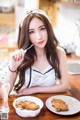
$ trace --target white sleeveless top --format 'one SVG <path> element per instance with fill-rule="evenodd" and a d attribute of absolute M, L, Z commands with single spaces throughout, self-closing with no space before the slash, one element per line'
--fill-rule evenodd
<path fill-rule="evenodd" d="M 55 71 L 53 67 L 52 69 L 52 66 L 49 65 L 48 67 L 43 70 L 41 71 L 43 72 L 41 72 L 35 68 L 34 67 L 30 68 L 25 71 L 25 82 L 22 88 L 30 87 L 37 86 L 50 86 L 55 85 L 56 79 L 55 75 Z"/>

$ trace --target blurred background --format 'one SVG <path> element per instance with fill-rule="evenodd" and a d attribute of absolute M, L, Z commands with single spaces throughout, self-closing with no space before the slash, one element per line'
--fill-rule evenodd
<path fill-rule="evenodd" d="M 1 65 L 0 70 L 1 72 L 2 68 L 4 68 L 7 63 L 8 62 L 10 53 L 14 51 L 17 47 L 16 43 L 17 41 L 17 33 L 19 24 L 24 14 L 27 10 L 37 9 L 37 8 L 45 10 L 49 17 L 51 21 L 53 29 L 58 40 L 61 47 L 62 46 L 65 50 L 67 55 L 75 54 L 78 56 L 80 56 L 80 0 L 42 0 L 44 1 L 40 0 L 0 0 L 0 61 Z M 5 65 L 4 66 L 3 60 L 5 61 Z"/>
<path fill-rule="evenodd" d="M 51 21 L 53 28 L 53 29 L 58 40 L 61 46 L 63 46 L 67 53 L 70 53 L 75 52 L 76 54 L 80 54 L 80 53 L 77 53 L 78 50 L 80 46 L 80 0 L 43 0 L 43 2 L 40 0 L 0 0 L 0 48 L 8 48 L 9 51 L 16 49 L 17 35 L 18 27 L 20 22 L 22 18 L 22 17 L 27 10 L 35 9 L 40 8 L 38 9 L 42 9 L 46 11 Z"/>

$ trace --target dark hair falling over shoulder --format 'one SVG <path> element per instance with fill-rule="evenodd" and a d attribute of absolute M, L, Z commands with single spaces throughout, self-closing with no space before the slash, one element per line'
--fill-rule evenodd
<path fill-rule="evenodd" d="M 61 76 L 59 68 L 59 61 L 57 51 L 58 41 L 55 36 L 51 24 L 47 18 L 43 15 L 35 13 L 31 13 L 33 14 L 30 14 L 24 19 L 23 24 L 22 26 L 19 26 L 19 30 L 18 41 L 18 46 L 19 50 L 21 48 L 25 49 L 31 45 L 31 43 L 29 39 L 29 24 L 31 20 L 35 17 L 39 18 L 44 24 L 47 30 L 48 35 L 48 39 L 47 43 L 45 47 L 46 51 L 46 54 L 48 61 L 53 68 L 54 68 L 56 73 L 56 77 L 60 79 L 61 77 Z M 30 50 L 28 50 L 24 57 L 24 59 L 22 63 L 18 68 L 19 75 L 19 79 L 18 83 L 14 86 L 14 89 L 17 91 L 22 87 L 25 81 L 25 70 L 31 67 L 34 63 L 34 55 L 37 58 L 36 52 L 33 46 Z"/>

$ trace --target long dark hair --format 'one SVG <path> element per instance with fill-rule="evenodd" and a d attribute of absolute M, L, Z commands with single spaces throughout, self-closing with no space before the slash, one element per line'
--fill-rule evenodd
<path fill-rule="evenodd" d="M 58 78 L 59 78 L 60 80 L 61 76 L 59 68 L 59 61 L 57 53 L 58 40 L 56 38 L 54 34 L 53 29 L 49 20 L 43 15 L 35 13 L 32 13 L 28 15 L 24 20 L 22 26 L 20 24 L 19 28 L 18 43 L 18 48 L 21 49 L 21 48 L 25 49 L 31 45 L 31 43 L 29 39 L 29 25 L 31 20 L 35 17 L 39 18 L 44 24 L 47 30 L 48 36 L 48 40 L 46 46 L 45 45 L 47 59 L 50 64 L 55 70 L 57 77 Z M 33 65 L 34 61 L 34 55 L 37 58 L 36 52 L 33 46 L 30 50 L 28 50 L 24 57 L 24 59 L 20 66 L 18 67 L 19 79 L 18 83 L 14 86 L 14 89 L 17 91 L 22 87 L 25 81 L 25 70 L 29 68 Z"/>

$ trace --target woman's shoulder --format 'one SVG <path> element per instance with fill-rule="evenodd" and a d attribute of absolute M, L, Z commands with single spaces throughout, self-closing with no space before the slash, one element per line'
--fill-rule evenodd
<path fill-rule="evenodd" d="M 59 56 L 64 55 L 66 55 L 65 50 L 61 47 L 58 46 L 57 48 L 57 52 Z"/>

